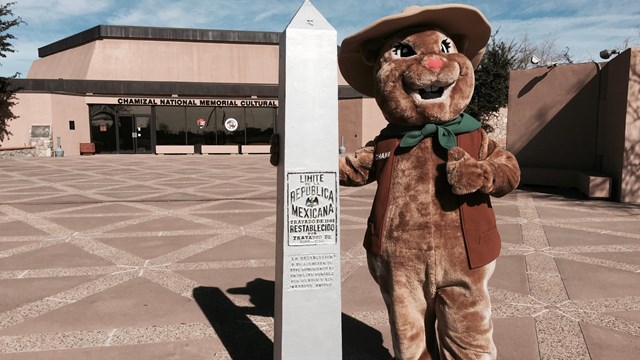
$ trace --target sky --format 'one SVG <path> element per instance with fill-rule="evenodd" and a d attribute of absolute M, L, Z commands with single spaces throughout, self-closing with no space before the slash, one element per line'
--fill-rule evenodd
<path fill-rule="evenodd" d="M 7 53 L 5 58 L 0 58 L 0 76 L 10 76 L 18 72 L 20 77 L 26 77 L 31 63 L 38 58 L 38 48 L 98 25 L 119 25 L 282 32 L 304 0 L 12 0 L 17 3 L 12 7 L 15 16 L 20 16 L 25 23 L 8 31 L 17 38 L 11 41 L 16 53 Z M 494 31 L 498 30 L 497 38 L 508 42 L 512 40 L 519 41 L 526 35 L 529 40 L 535 43 L 552 40 L 559 50 L 568 48 L 574 62 L 586 62 L 599 59 L 599 51 L 605 49 L 621 48 L 625 43 L 640 46 L 640 0 L 564 0 L 560 1 L 504 0 L 478 0 L 474 1 L 459 1 L 479 8 L 491 22 Z M 338 41 L 382 17 L 400 12 L 406 7 L 412 5 L 432 5 L 446 3 L 438 1 L 402 0 L 310 0 L 338 32 Z"/>

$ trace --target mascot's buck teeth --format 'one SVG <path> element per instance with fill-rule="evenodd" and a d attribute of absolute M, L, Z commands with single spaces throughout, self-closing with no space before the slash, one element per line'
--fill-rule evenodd
<path fill-rule="evenodd" d="M 419 89 L 418 92 L 421 98 L 425 100 L 438 98 L 442 96 L 444 92 L 444 87 L 428 86 L 430 87 L 422 88 L 424 89 Z"/>

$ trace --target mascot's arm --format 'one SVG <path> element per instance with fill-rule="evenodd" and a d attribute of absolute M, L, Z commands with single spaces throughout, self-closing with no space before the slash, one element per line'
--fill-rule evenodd
<path fill-rule="evenodd" d="M 374 151 L 374 147 L 372 141 L 364 147 L 356 151 L 354 155 L 348 155 L 339 159 L 339 174 L 340 184 L 344 186 L 360 186 L 365 185 L 375 180 L 375 177 L 373 169 Z"/>
<path fill-rule="evenodd" d="M 493 140 L 489 139 L 486 133 L 482 130 L 482 144 L 479 150 L 478 161 L 473 158 L 460 147 L 454 147 L 449 152 L 447 166 L 447 178 L 455 194 L 460 195 L 468 194 L 477 191 L 497 197 L 504 196 L 516 188 L 520 180 L 520 171 L 518 163 L 513 154 L 497 145 Z"/>

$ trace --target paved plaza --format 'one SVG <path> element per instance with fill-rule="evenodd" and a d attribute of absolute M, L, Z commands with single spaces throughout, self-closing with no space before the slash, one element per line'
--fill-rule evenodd
<path fill-rule="evenodd" d="M 210 156 L 100 155 L 83 157 L 39 158 L 0 160 L 0 360 L 151 359 L 270 359 L 272 350 L 275 266 L 275 197 L 276 171 L 265 156 Z M 503 240 L 503 250 L 490 283 L 499 360 L 565 359 L 638 359 L 640 348 L 640 207 L 609 202 L 592 201 L 528 190 L 519 190 L 493 202 Z M 345 359 L 389 359 L 391 345 L 384 302 L 368 272 L 361 242 L 376 184 L 361 188 L 341 188 L 341 218 L 343 351 Z"/>

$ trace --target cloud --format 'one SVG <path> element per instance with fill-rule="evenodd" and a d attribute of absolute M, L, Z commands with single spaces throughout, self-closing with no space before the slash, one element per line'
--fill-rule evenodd
<path fill-rule="evenodd" d="M 106 19 L 108 24 L 154 26 L 196 28 L 207 28 L 247 30 L 257 30 L 262 26 L 270 27 L 271 19 L 276 18 L 281 27 L 287 24 L 284 19 L 293 14 L 296 9 L 296 1 L 250 1 L 246 0 L 226 1 L 217 0 L 209 1 L 184 0 L 180 1 L 158 0 L 146 0 L 137 2 L 131 6 L 119 9 Z M 259 30 L 273 31 L 272 27 Z"/>
<path fill-rule="evenodd" d="M 39 42 L 27 41 L 15 42 L 14 48 L 16 52 L 7 55 L 7 58 L 0 59 L 0 76 L 11 76 L 19 72 L 20 77 L 26 77 L 29 68 L 33 60 L 38 58 L 37 49 L 39 46 Z"/>
<path fill-rule="evenodd" d="M 15 14 L 32 23 L 44 23 L 64 19 L 73 18 L 79 16 L 89 16 L 93 14 L 99 14 L 113 6 L 116 2 L 113 0 L 102 0 L 98 1 L 92 0 L 49 0 L 45 1 L 39 0 L 19 0 L 13 8 Z"/>
<path fill-rule="evenodd" d="M 281 32 L 301 5 L 303 0 L 60 0 L 19 0 L 13 9 L 15 14 L 22 17 L 28 23 L 10 31 L 19 38 L 13 43 L 19 52 L 0 59 L 2 74 L 9 69 L 27 74 L 29 58 L 36 60 L 37 48 L 100 24 L 219 29 Z M 560 1 L 532 0 L 479 0 L 461 1 L 479 7 L 490 21 L 495 29 L 500 28 L 500 35 L 518 40 L 525 34 L 534 42 L 555 39 L 559 48 L 569 47 L 576 60 L 589 60 L 602 49 L 620 44 L 627 38 L 640 39 L 640 3 L 636 0 L 566 0 Z M 382 17 L 401 12 L 404 8 L 413 4 L 442 4 L 451 0 L 367 0 L 311 0 L 338 32 L 338 41 Z"/>
<path fill-rule="evenodd" d="M 514 20 L 498 21 L 495 28 L 500 28 L 498 36 L 504 39 L 510 37 L 518 42 L 525 34 L 536 43 L 546 40 L 555 40 L 556 45 L 559 49 L 570 48 L 569 54 L 574 57 L 574 61 L 582 62 L 591 60 L 595 60 L 600 50 L 607 48 L 614 48 L 622 45 L 625 39 L 630 39 L 632 43 L 639 40 L 639 29 L 638 16 L 632 15 L 591 15 L 593 16 L 578 17 L 540 18 L 523 21 Z"/>

